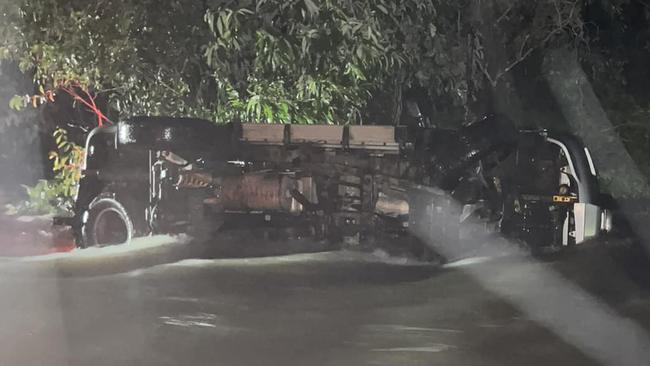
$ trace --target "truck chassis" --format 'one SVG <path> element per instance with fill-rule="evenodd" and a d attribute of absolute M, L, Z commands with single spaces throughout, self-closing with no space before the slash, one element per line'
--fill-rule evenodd
<path fill-rule="evenodd" d="M 202 241 L 217 231 L 235 227 L 265 227 L 288 238 L 308 236 L 339 245 L 369 245 L 378 240 L 415 241 L 432 248 L 442 245 L 461 255 L 494 234 L 523 243 L 536 250 L 555 250 L 582 243 L 611 228 L 611 213 L 602 207 L 595 168 L 588 149 L 574 136 L 546 131 L 518 131 L 508 122 L 492 116 L 455 130 L 413 126 L 270 125 L 233 123 L 217 125 L 204 120 L 158 117 L 137 117 L 91 131 L 86 142 L 87 156 L 75 206 L 75 216 L 67 222 L 73 227 L 77 243 L 81 247 L 126 243 L 133 237 L 162 233 L 187 232 Z"/>

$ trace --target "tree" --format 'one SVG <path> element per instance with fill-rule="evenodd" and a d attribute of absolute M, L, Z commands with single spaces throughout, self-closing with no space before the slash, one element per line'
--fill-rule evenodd
<path fill-rule="evenodd" d="M 428 104 L 424 107 L 435 122 L 450 120 L 452 127 L 488 112 L 505 113 L 521 125 L 547 127 L 556 118 L 537 106 L 540 100 L 551 99 L 536 80 L 541 79 L 541 61 L 548 49 L 567 46 L 578 50 L 608 113 L 614 115 L 615 129 L 623 134 L 634 158 L 646 156 L 645 139 L 648 129 L 643 119 L 647 114 L 647 95 L 633 92 L 625 83 L 639 78 L 629 76 L 631 60 L 636 60 L 637 69 L 647 70 L 648 48 L 634 32 L 648 29 L 648 7 L 640 0 L 489 0 L 320 0 L 173 0 L 167 1 L 139 0 L 24 0 L 19 4 L 1 1 L 0 57 L 14 59 L 41 87 L 32 103 L 51 100 L 53 95 L 70 94 L 69 100 L 96 113 L 96 123 L 131 115 L 163 115 L 200 117 L 222 122 L 231 121 L 313 123 L 396 123 L 402 116 L 403 91 L 409 90 Z M 626 108 L 610 96 L 624 96 Z M 635 43 L 620 47 L 628 39 L 636 39 Z"/>
<path fill-rule="evenodd" d="M 79 0 L 25 0 L 5 28 L 15 29 L 19 40 L 13 47 L 5 47 L 0 54 L 13 54 L 25 70 L 32 69 L 36 80 L 45 89 L 76 91 L 87 102 L 96 97 L 108 101 L 111 115 L 156 114 L 196 116 L 222 121 L 237 118 L 261 122 L 342 123 L 368 122 L 367 103 L 378 95 L 388 94 L 394 107 L 389 121 L 399 120 L 402 89 L 419 88 L 438 110 L 463 108 L 466 113 L 485 87 L 496 88 L 504 78 L 525 59 L 552 42 L 568 39 L 580 29 L 580 0 L 537 0 L 532 7 L 530 1 L 426 0 L 322 0 L 165 1 L 105 0 L 90 2 Z"/>
<path fill-rule="evenodd" d="M 223 2 L 207 11 L 206 18 L 213 36 L 206 52 L 207 59 L 224 94 L 225 107 L 234 109 L 243 119 L 272 122 L 329 123 L 361 122 L 362 110 L 372 94 L 390 85 L 395 78 L 405 85 L 416 81 L 416 66 L 426 62 L 432 63 L 435 57 L 441 57 L 438 30 L 433 20 L 437 18 L 437 2 L 424 0 L 389 1 L 379 0 L 350 1 L 334 0 L 315 2 L 311 0 L 295 1 L 268 0 L 258 1 Z M 421 79 L 426 74 L 420 70 Z"/>
<path fill-rule="evenodd" d="M 75 101 L 90 103 L 98 96 L 109 101 L 110 115 L 157 114 L 211 116 L 211 99 L 205 95 L 209 85 L 201 50 L 208 29 L 202 21 L 204 10 L 198 2 L 185 0 L 167 1 L 162 5 L 156 1 L 108 0 L 89 2 L 81 0 L 62 1 L 52 0 L 29 0 L 22 3 L 18 19 L 14 19 L 12 28 L 16 29 L 17 45 L 4 48 L 4 53 L 18 60 L 23 70 L 34 74 L 34 80 L 46 90 L 73 92 Z"/>

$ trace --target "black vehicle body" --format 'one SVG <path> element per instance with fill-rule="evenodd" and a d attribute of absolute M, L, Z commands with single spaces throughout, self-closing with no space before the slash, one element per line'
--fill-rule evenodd
<path fill-rule="evenodd" d="M 202 120 L 159 117 L 140 117 L 119 122 L 114 126 L 94 129 L 86 139 L 87 158 L 76 201 L 75 216 L 70 222 L 80 246 L 110 244 L 153 233 L 188 232 L 199 238 L 241 224 L 279 230 L 289 236 L 309 235 L 336 243 L 355 245 L 384 238 L 415 238 L 434 247 L 439 244 L 462 249 L 488 235 L 502 235 L 538 248 L 560 248 L 582 243 L 608 229 L 611 224 L 608 211 L 600 207 L 596 172 L 587 149 L 573 136 L 542 131 L 517 131 L 509 122 L 495 118 L 486 118 L 456 130 L 423 127 L 307 125 L 215 124 Z"/>

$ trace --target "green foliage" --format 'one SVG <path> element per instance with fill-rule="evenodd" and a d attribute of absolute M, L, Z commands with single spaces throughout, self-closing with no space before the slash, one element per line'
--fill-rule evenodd
<path fill-rule="evenodd" d="M 0 54 L 12 55 L 25 70 L 33 70 L 36 82 L 50 89 L 62 82 L 73 82 L 97 94 L 108 94 L 112 114 L 131 115 L 139 114 L 201 117 L 219 121 L 235 119 L 263 122 L 323 123 L 350 123 L 363 121 L 366 103 L 379 93 L 395 93 L 397 106 L 402 88 L 419 87 L 438 105 L 464 106 L 485 85 L 495 85 L 500 77 L 535 50 L 566 34 L 580 33 L 580 9 L 571 1 L 539 0 L 532 6 L 528 0 L 482 2 L 477 0 L 322 0 L 220 0 L 206 1 L 184 0 L 104 0 L 100 2 L 81 0 L 23 0 L 16 11 L 8 11 L 0 34 L 15 39 Z M 496 29 L 498 41 L 508 45 L 503 64 L 495 63 L 488 54 L 504 52 L 486 41 L 486 29 Z"/>
<path fill-rule="evenodd" d="M 80 0 L 25 0 L 14 23 L 20 46 L 12 53 L 24 70 L 33 69 L 36 82 L 48 89 L 62 82 L 72 81 L 97 93 L 108 93 L 113 112 L 126 115 L 145 114 L 183 115 L 225 120 L 238 117 L 251 120 L 271 122 L 324 123 L 359 121 L 363 107 L 374 92 L 399 85 L 425 85 L 437 93 L 448 93 L 455 101 L 464 78 L 464 55 L 460 50 L 458 40 L 451 35 L 441 35 L 441 30 L 452 30 L 460 4 L 450 0 L 406 0 L 395 2 L 385 0 L 345 1 L 296 1 L 262 0 L 201 2 L 191 0 L 157 1 L 107 0 L 97 3 Z"/>
<path fill-rule="evenodd" d="M 24 215 L 54 215 L 67 213 L 69 209 L 62 198 L 63 194 L 63 186 L 46 180 L 39 180 L 35 186 L 31 186 L 23 185 L 27 196 L 25 200 L 15 205 L 6 205 L 6 214 L 13 215 L 19 214 Z"/>
<path fill-rule="evenodd" d="M 60 191 L 62 198 L 71 204 L 76 193 L 78 183 L 81 177 L 81 170 L 86 151 L 81 146 L 69 141 L 66 130 L 59 128 L 54 131 L 53 135 L 58 149 L 49 153 L 49 157 L 53 164 L 53 170 L 55 174 L 54 181 L 60 187 Z"/>
<path fill-rule="evenodd" d="M 71 82 L 96 93 L 108 93 L 113 114 L 135 115 L 139 114 L 212 117 L 212 113 L 207 70 L 203 61 L 201 49 L 207 28 L 202 21 L 204 10 L 200 2 L 188 0 L 157 1 L 107 0 L 98 3 L 81 0 L 60 1 L 56 0 L 25 0 L 20 8 L 20 17 L 16 24 L 21 45 L 15 55 L 23 70 L 33 70 L 35 81 L 47 89 L 51 89 L 61 83 Z"/>
<path fill-rule="evenodd" d="M 15 95 L 10 99 L 9 104 L 10 109 L 17 111 L 20 111 L 25 108 L 27 103 L 26 104 L 25 97 L 23 96 Z"/>
<path fill-rule="evenodd" d="M 81 176 L 81 168 L 85 155 L 83 148 L 68 140 L 67 131 L 59 128 L 54 131 L 53 135 L 58 150 L 49 152 L 49 158 L 53 161 L 54 180 L 41 180 L 33 187 L 23 185 L 26 191 L 27 199 L 15 206 L 9 206 L 10 213 L 29 214 L 63 214 L 71 212 L 76 194 L 79 180 Z"/>
<path fill-rule="evenodd" d="M 437 5 L 432 0 L 415 0 L 395 1 L 379 0 L 347 1 L 343 0 L 313 1 L 251 0 L 245 1 L 225 1 L 210 9 L 205 17 L 213 37 L 205 50 L 207 64 L 212 68 L 224 102 L 222 110 L 232 113 L 245 120 L 268 122 L 327 123 L 358 122 L 363 108 L 374 92 L 391 86 L 394 79 L 402 74 L 404 85 L 426 78 L 422 62 L 426 59 L 431 63 L 445 53 L 442 47 L 444 43 L 436 42 L 437 29 L 435 25 Z"/>

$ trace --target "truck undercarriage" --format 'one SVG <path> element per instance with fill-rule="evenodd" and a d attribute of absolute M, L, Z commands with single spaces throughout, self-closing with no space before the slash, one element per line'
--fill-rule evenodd
<path fill-rule="evenodd" d="M 378 240 L 414 240 L 433 248 L 441 243 L 460 255 L 490 235 L 500 235 L 525 244 L 536 250 L 557 249 L 582 243 L 611 227 L 611 213 L 601 207 L 596 171 L 588 150 L 573 136 L 542 131 L 517 131 L 511 124 L 497 118 L 487 118 L 456 130 L 409 126 L 270 125 L 232 123 L 220 125 L 201 120 L 158 117 L 141 117 L 123 121 L 114 126 L 95 129 L 87 138 L 87 158 L 77 197 L 74 216 L 68 223 L 73 227 L 78 245 L 83 247 L 127 242 L 133 237 L 160 233 L 187 232 L 202 240 L 217 231 L 235 227 L 267 228 L 272 235 L 313 238 L 343 245 L 369 245 Z"/>

